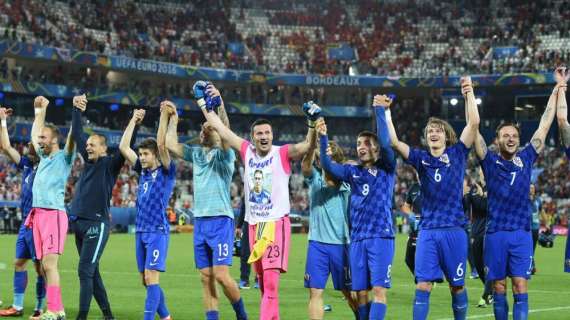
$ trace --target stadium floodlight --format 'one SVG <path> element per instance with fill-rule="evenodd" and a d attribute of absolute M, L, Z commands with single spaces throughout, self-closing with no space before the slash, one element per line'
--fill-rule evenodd
<path fill-rule="evenodd" d="M 481 105 L 482 103 L 482 99 L 479 97 L 478 96 L 475 100 L 475 101 L 477 105 Z"/>
<path fill-rule="evenodd" d="M 55 101 L 55 106 L 60 107 L 62 107 L 64 105 L 65 101 L 63 98 L 56 98 Z"/>
<path fill-rule="evenodd" d="M 114 112 L 119 110 L 120 107 L 119 104 L 115 103 L 113 105 L 112 103 L 109 107 L 110 110 Z"/>
<path fill-rule="evenodd" d="M 450 98 L 450 103 L 452 106 L 456 106 L 458 103 L 459 102 L 457 98 L 452 98 L 451 100 Z"/>

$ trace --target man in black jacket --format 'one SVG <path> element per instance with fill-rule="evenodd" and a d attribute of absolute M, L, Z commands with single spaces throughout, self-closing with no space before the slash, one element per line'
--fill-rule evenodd
<path fill-rule="evenodd" d="M 87 140 L 83 132 L 81 114 L 86 109 L 87 101 L 85 95 L 74 98 L 73 122 L 72 127 L 79 129 L 74 131 L 74 138 L 77 143 L 77 150 L 84 159 L 84 167 L 75 188 L 75 192 L 71 206 L 71 213 L 74 226 L 76 245 L 80 256 L 79 260 L 78 271 L 80 282 L 80 300 L 77 320 L 86 320 L 88 314 L 92 296 L 94 296 L 103 313 L 105 320 L 114 319 L 98 267 L 100 259 L 109 236 L 110 218 L 109 214 L 112 190 L 114 186 L 118 175 L 125 161 L 119 150 L 107 155 L 106 137 L 98 134 L 91 134 Z M 139 124 L 144 116 L 143 112 L 135 111 L 131 120 Z M 137 139 L 134 134 L 131 144 Z"/>

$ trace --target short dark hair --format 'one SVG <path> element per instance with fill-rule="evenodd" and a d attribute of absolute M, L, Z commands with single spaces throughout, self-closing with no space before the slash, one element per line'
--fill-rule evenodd
<path fill-rule="evenodd" d="M 158 147 L 157 142 L 156 140 L 152 138 L 149 138 L 144 140 L 138 145 L 138 149 L 147 149 L 151 151 L 154 155 L 158 155 Z"/>
<path fill-rule="evenodd" d="M 502 128 L 512 126 L 510 127 L 514 127 L 517 131 L 520 138 L 521 134 L 521 130 L 519 124 L 515 122 L 509 121 L 504 121 L 499 124 L 496 129 L 496 137 L 499 137 L 499 133 Z"/>
<path fill-rule="evenodd" d="M 93 137 L 97 137 L 100 140 L 102 145 L 107 146 L 107 140 L 106 136 L 101 134 L 94 133 L 89 136 Z"/>
<path fill-rule="evenodd" d="M 52 139 L 54 137 L 58 139 L 58 142 L 60 137 L 60 132 L 59 128 L 55 125 L 51 123 L 46 123 L 45 125 L 44 123 L 44 128 L 46 128 L 50 130 L 52 135 Z"/>
<path fill-rule="evenodd" d="M 256 126 L 267 124 L 271 126 L 272 126 L 271 122 L 268 119 L 262 118 L 255 120 L 252 124 L 250 128 L 250 135 L 254 136 L 253 135 L 254 129 Z"/>
<path fill-rule="evenodd" d="M 367 137 L 371 139 L 375 142 L 377 146 L 379 146 L 379 142 L 378 138 L 376 134 L 370 131 L 366 130 L 365 131 L 361 131 L 358 135 L 357 138 L 363 137 Z"/>
<path fill-rule="evenodd" d="M 263 176 L 264 175 L 262 170 L 260 169 L 256 169 L 254 172 L 254 176 L 258 173 L 259 173 Z"/>

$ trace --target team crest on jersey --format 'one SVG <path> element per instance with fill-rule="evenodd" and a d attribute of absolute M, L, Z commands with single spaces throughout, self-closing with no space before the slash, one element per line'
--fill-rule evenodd
<path fill-rule="evenodd" d="M 445 152 L 441 157 L 440 155 L 439 161 L 440 161 L 446 164 L 450 164 L 450 161 L 448 156 Z"/>
<path fill-rule="evenodd" d="M 376 177 L 377 175 L 377 169 L 375 168 L 369 168 L 368 171 L 370 174 Z"/>
<path fill-rule="evenodd" d="M 523 163 L 521 159 L 519 159 L 521 158 L 517 156 L 513 159 L 513 163 L 520 168 L 523 168 Z"/>

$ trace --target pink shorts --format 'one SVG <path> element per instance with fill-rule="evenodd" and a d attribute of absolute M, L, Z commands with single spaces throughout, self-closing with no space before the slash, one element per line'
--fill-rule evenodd
<path fill-rule="evenodd" d="M 285 216 L 275 222 L 275 240 L 273 244 L 267 247 L 266 251 L 261 259 L 253 263 L 254 270 L 259 274 L 262 274 L 263 270 L 274 269 L 279 269 L 282 273 L 287 272 L 291 231 L 290 220 L 288 216 Z M 250 250 L 253 250 L 253 246 L 255 243 L 256 230 L 258 225 L 249 225 L 249 238 Z"/>
<path fill-rule="evenodd" d="M 53 209 L 33 208 L 25 221 L 25 226 L 33 229 L 33 237 L 36 257 L 39 261 L 44 256 L 48 254 L 57 254 L 61 255 L 63 253 L 68 227 L 68 218 L 65 212 Z"/>

